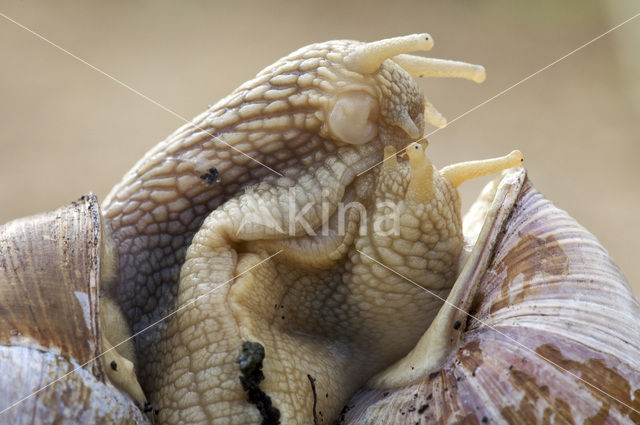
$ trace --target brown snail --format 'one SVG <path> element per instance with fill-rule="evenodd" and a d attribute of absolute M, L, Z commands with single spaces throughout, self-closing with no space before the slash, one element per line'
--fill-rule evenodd
<path fill-rule="evenodd" d="M 405 366 L 413 360 L 400 360 L 413 347 L 443 337 L 433 330 L 452 315 L 442 301 L 419 287 L 431 289 L 443 299 L 454 284 L 463 250 L 459 200 L 455 187 L 466 179 L 520 165 L 519 151 L 495 160 L 459 164 L 438 171 L 424 154 L 424 122 L 442 126 L 446 121 L 426 100 L 412 77 L 461 77 L 480 82 L 485 78 L 482 67 L 457 62 L 411 56 L 405 53 L 432 48 L 433 39 L 426 33 L 368 43 L 341 40 L 307 46 L 276 62 L 150 151 L 111 192 L 102 205 L 101 250 L 91 254 L 84 245 L 74 246 L 79 255 L 101 258 L 102 307 L 108 309 L 95 317 L 93 346 L 103 350 L 130 336 L 120 317 L 121 308 L 135 337 L 136 349 L 119 346 L 116 354 L 137 365 L 138 377 L 158 423 L 333 423 L 345 405 L 354 407 L 345 420 L 359 420 L 361 411 L 366 417 L 371 391 L 364 389 L 352 403 L 348 399 L 374 375 L 372 386 L 404 388 L 440 362 L 455 344 L 449 342 L 438 350 L 428 344 L 430 363 L 413 374 Z M 111 379 L 140 404 L 146 401 L 137 391 L 137 381 L 112 371 Z M 463 269 L 450 297 L 470 295 L 458 302 L 470 303 L 474 287 L 459 284 L 468 269 Z M 492 220 L 504 220 L 505 211 L 487 215 L 490 229 Z M 396 157 L 407 148 L 407 160 Z M 131 416 L 114 421 L 139 420 Z"/>

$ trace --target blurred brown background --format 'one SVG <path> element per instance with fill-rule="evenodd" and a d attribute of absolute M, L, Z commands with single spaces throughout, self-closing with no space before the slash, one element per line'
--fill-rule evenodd
<path fill-rule="evenodd" d="M 640 11 L 637 0 L 545 0 L 439 1 L 300 2 L 274 1 L 215 2 L 193 1 L 25 2 L 0 0 L 0 11 L 187 118 L 193 117 L 274 60 L 303 45 L 329 39 L 345 38 L 370 40 L 422 31 L 432 33 L 437 44 L 430 55 L 484 64 L 489 79 L 481 86 L 467 81 L 423 80 L 425 93 L 449 121 Z M 501 155 L 517 147 L 523 151 L 531 178 L 544 194 L 590 229 L 606 246 L 640 294 L 640 263 L 636 261 L 640 234 L 637 218 L 640 207 L 640 143 L 640 17 L 430 137 L 430 153 L 436 165 Z M 179 120 L 0 16 L 0 222 L 57 207 L 91 190 L 102 198 L 143 153 L 183 123 Z M 466 184 L 461 191 L 467 206 L 485 181 Z"/>

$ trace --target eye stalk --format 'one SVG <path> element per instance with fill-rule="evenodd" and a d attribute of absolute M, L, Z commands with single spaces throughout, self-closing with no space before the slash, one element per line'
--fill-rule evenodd
<path fill-rule="evenodd" d="M 418 78 L 427 78 L 431 77 L 442 78 L 461 78 L 470 80 L 481 84 L 486 78 L 485 68 L 480 65 L 476 65 L 457 61 L 423 57 L 405 54 L 400 54 L 391 59 L 399 65 L 412 76 Z"/>
<path fill-rule="evenodd" d="M 363 44 L 345 57 L 344 62 L 347 67 L 352 70 L 364 74 L 369 74 L 375 72 L 380 66 L 384 60 L 400 54 L 415 51 L 429 51 L 434 45 L 433 38 L 426 33 L 391 38 Z"/>
<path fill-rule="evenodd" d="M 407 146 L 405 151 L 410 163 L 411 175 L 408 189 L 407 198 L 416 203 L 427 203 L 434 197 L 435 189 L 433 175 L 433 167 L 430 160 L 425 153 L 426 145 L 417 142 L 413 142 Z"/>
<path fill-rule="evenodd" d="M 499 172 L 506 169 L 520 166 L 524 160 L 523 154 L 518 150 L 513 150 L 510 154 L 500 157 L 490 159 L 462 162 L 445 167 L 440 170 L 441 176 L 448 180 L 456 188 L 466 181 L 487 175 Z"/>

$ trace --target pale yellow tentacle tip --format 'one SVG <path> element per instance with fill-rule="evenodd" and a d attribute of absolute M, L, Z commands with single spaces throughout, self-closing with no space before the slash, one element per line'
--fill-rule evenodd
<path fill-rule="evenodd" d="M 410 161 L 412 161 L 416 164 L 423 159 L 425 150 L 425 146 L 420 142 L 412 142 L 404 149 Z"/>
<path fill-rule="evenodd" d="M 438 128 L 442 128 L 447 125 L 447 121 L 445 117 L 426 99 L 424 101 L 425 103 L 424 118 L 426 122 Z"/>
<path fill-rule="evenodd" d="M 477 83 L 483 83 L 486 79 L 486 71 L 484 67 L 480 65 L 475 65 L 475 68 L 472 74 L 472 76 L 471 80 Z"/>
<path fill-rule="evenodd" d="M 515 164 L 511 166 L 513 167 L 517 166 L 524 162 L 524 156 L 522 152 L 518 150 L 514 150 L 509 155 L 508 153 L 507 158 Z M 507 167 L 510 168 L 512 167 Z"/>

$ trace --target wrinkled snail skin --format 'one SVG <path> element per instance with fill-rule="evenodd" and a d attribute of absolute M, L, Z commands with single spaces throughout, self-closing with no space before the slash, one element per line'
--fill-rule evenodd
<path fill-rule="evenodd" d="M 247 409 L 246 397 L 236 379 L 238 348 L 246 341 L 262 344 L 267 356 L 263 362 L 265 379 L 260 386 L 277 409 L 282 423 L 311 423 L 314 401 L 318 414 L 328 421 L 334 420 L 348 398 L 368 377 L 405 353 L 414 345 L 441 304 L 419 288 L 378 267 L 367 255 L 371 255 L 409 275 L 420 284 L 446 295 L 454 279 L 462 243 L 458 195 L 454 187 L 439 175 L 426 156 L 422 145 L 413 142 L 407 149 L 410 160 L 399 163 L 393 155 L 387 158 L 375 186 L 369 192 L 375 199 L 364 199 L 369 207 L 352 225 L 352 229 L 366 228 L 364 234 L 347 232 L 347 250 L 330 264 L 318 267 L 314 256 L 324 251 L 325 238 L 309 236 L 278 241 L 257 241 L 232 248 L 228 240 L 237 236 L 225 229 L 233 216 L 247 210 L 237 206 L 245 195 L 224 204 L 206 219 L 190 246 L 182 272 L 178 298 L 180 304 L 201 296 L 212 287 L 238 276 L 231 284 L 197 302 L 198 314 L 178 312 L 168 328 L 169 338 L 187 342 L 197 340 L 194 335 L 205 334 L 207 338 L 198 349 L 187 355 L 190 365 L 200 365 L 204 372 L 166 362 L 162 367 L 168 371 L 162 388 L 172 388 L 173 393 L 158 392 L 159 400 L 153 403 L 166 407 L 164 400 L 175 397 L 176 388 L 169 383 L 178 376 L 193 376 L 193 382 L 200 383 L 200 396 L 210 400 L 209 404 L 177 408 L 176 418 L 189 413 L 195 418 L 202 411 L 211 419 L 231 416 L 233 423 L 255 423 L 260 421 L 257 409 Z M 376 232 L 373 224 L 388 215 L 386 205 L 398 205 L 398 234 Z M 283 253 L 258 268 L 253 268 L 275 252 Z M 207 353 L 226 354 L 214 362 Z M 178 388 L 177 393 L 184 398 L 189 392 Z M 315 387 L 310 387 L 308 375 L 314 379 Z M 210 385 L 212 375 L 216 377 L 216 385 Z M 226 388 L 226 400 L 220 387 Z M 208 378 L 198 380 L 200 373 Z M 165 409 L 169 414 L 174 408 Z"/>
<path fill-rule="evenodd" d="M 445 305 L 414 350 L 395 365 L 374 378 L 347 403 L 340 419 L 342 424 L 379 424 L 382 417 L 389 423 L 475 423 L 516 424 L 549 423 L 619 424 L 640 423 L 640 323 L 640 303 L 617 266 L 595 237 L 538 193 L 521 168 L 488 185 L 470 216 L 465 217 L 471 228 L 481 221 L 485 223 L 475 244 L 477 249 L 469 255 L 448 299 L 453 306 Z M 493 203 L 487 202 L 487 194 L 496 195 Z M 459 310 L 470 312 L 472 318 Z M 430 344 L 425 343 L 430 332 Z"/>
<path fill-rule="evenodd" d="M 99 296 L 104 256 L 102 228 L 97 199 L 91 194 L 68 206 L 47 213 L 15 220 L 0 227 L 0 386 L 2 394 L 0 398 L 0 423 L 17 424 L 48 423 L 83 424 L 94 423 L 131 424 L 151 424 L 136 405 L 145 401 L 133 370 L 120 370 L 118 378 L 124 392 L 114 386 L 111 381 L 115 376 L 99 356 L 106 349 L 103 344 L 104 330 L 99 317 Z M 126 393 L 133 386 L 138 388 L 136 400 Z M 111 357 L 120 358 L 114 351 Z"/>
<path fill-rule="evenodd" d="M 296 193 L 298 207 L 311 203 L 302 216 L 313 230 L 323 225 L 320 210 L 323 197 L 328 201 L 329 213 L 334 213 L 339 202 L 350 195 L 366 204 L 370 196 L 362 193 L 373 177 L 355 177 L 381 160 L 386 144 L 400 150 L 424 133 L 424 121 L 446 123 L 425 99 L 413 77 L 394 61 L 395 57 L 413 51 L 430 49 L 434 41 L 426 33 L 369 43 L 341 40 L 309 45 L 274 63 L 150 151 L 112 190 L 103 203 L 104 219 L 118 257 L 119 281 L 111 292 L 121 306 L 134 332 L 146 328 L 184 301 L 193 299 L 215 283 L 231 278 L 243 259 L 217 254 L 207 268 L 215 270 L 215 278 L 201 283 L 205 270 L 183 269 L 183 281 L 178 288 L 178 279 L 187 247 L 206 216 L 213 210 L 224 230 L 217 235 L 233 235 L 237 242 L 278 239 L 288 236 L 270 227 L 242 226 L 234 212 L 234 203 L 246 213 L 274 212 L 279 229 L 289 230 L 290 218 L 279 201 L 290 192 Z M 241 393 L 237 384 L 237 358 L 240 342 L 228 350 L 216 351 L 211 329 L 227 330 L 238 339 L 237 323 L 228 315 L 213 324 L 205 319 L 209 307 L 225 311 L 231 307 L 217 306 L 196 307 L 171 323 L 158 325 L 136 338 L 141 384 L 153 403 L 161 409 L 159 421 L 195 423 L 237 415 L 236 408 L 246 412 L 247 406 L 235 401 Z M 482 67 L 444 62 L 421 63 L 419 58 L 412 63 L 411 73 L 426 71 L 429 76 L 460 77 L 478 81 Z M 219 390 L 222 404 L 208 408 L 207 390 L 233 380 L 233 389 Z M 216 361 L 228 362 L 230 374 L 213 378 L 208 371 Z M 194 361 L 192 353 L 213 351 L 218 360 Z M 261 209 L 249 211 L 251 197 L 261 199 Z M 293 234 L 304 237 L 306 229 L 297 226 Z M 202 244 L 196 240 L 189 249 L 197 251 Z M 282 174 L 278 177 L 256 160 Z M 216 208 L 225 203 L 226 213 Z"/>

